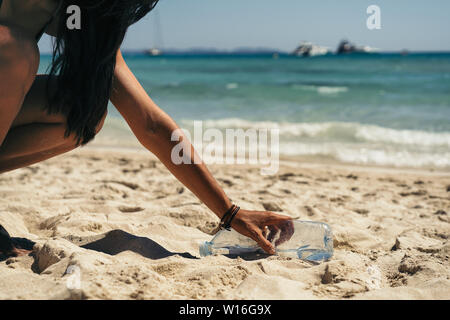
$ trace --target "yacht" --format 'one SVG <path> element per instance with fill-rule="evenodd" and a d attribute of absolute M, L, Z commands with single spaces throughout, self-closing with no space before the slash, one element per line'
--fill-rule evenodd
<path fill-rule="evenodd" d="M 154 28 L 153 47 L 144 51 L 145 54 L 149 56 L 159 56 L 163 55 L 163 52 L 161 48 L 163 47 L 163 40 L 161 24 L 158 8 L 155 8 L 153 12 L 153 16 L 152 16 L 154 24 Z"/>
<path fill-rule="evenodd" d="M 379 50 L 368 46 L 357 46 L 347 40 L 342 40 L 339 45 L 337 49 L 336 54 L 348 54 L 352 53 L 367 54 L 377 53 L 378 51 Z"/>
<path fill-rule="evenodd" d="M 161 56 L 163 54 L 162 50 L 161 50 L 157 48 L 153 48 L 149 49 L 145 51 L 146 55 L 153 56 Z"/>
<path fill-rule="evenodd" d="M 319 56 L 328 54 L 330 52 L 328 48 L 316 45 L 310 42 L 302 42 L 292 53 L 292 55 L 297 56 L 306 57 Z"/>

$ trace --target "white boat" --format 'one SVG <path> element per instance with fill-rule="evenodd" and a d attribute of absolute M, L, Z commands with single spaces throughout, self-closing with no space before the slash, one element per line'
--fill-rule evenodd
<path fill-rule="evenodd" d="M 292 55 L 305 57 L 320 56 L 328 54 L 331 51 L 326 47 L 324 47 L 316 45 L 310 42 L 302 42 L 292 53 Z"/>
<path fill-rule="evenodd" d="M 145 50 L 145 54 L 149 56 L 161 56 L 163 53 L 162 49 L 164 45 L 163 44 L 163 38 L 161 28 L 162 30 L 161 25 L 158 8 L 155 8 L 153 12 L 153 16 L 152 16 L 154 23 L 154 36 L 153 41 L 154 45 L 151 49 Z"/>
<path fill-rule="evenodd" d="M 163 54 L 162 50 L 156 48 L 152 48 L 152 49 L 147 50 L 145 53 L 150 56 L 159 56 Z"/>
<path fill-rule="evenodd" d="M 339 45 L 337 50 L 336 51 L 337 54 L 348 54 L 352 53 L 365 54 L 370 54 L 379 52 L 379 50 L 378 49 L 367 46 L 357 46 L 347 40 L 342 40 Z"/>

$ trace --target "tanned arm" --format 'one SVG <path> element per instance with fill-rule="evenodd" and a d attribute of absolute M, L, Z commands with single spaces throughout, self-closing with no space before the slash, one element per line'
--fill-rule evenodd
<path fill-rule="evenodd" d="M 119 50 L 117 57 L 114 85 L 111 97 L 111 101 L 127 122 L 133 132 L 142 145 L 158 157 L 161 161 L 177 179 L 193 192 L 198 198 L 220 218 L 230 208 L 232 204 L 221 187 L 211 174 L 204 163 L 194 163 L 194 157 L 200 158 L 187 138 L 182 134 L 180 141 L 171 141 L 172 133 L 179 128 L 173 120 L 153 102 L 126 64 Z M 272 245 L 263 235 L 264 227 L 271 225 L 275 225 L 290 218 L 269 212 L 250 211 L 242 209 L 233 221 L 232 227 L 240 233 L 254 239 L 267 253 L 275 253 Z M 171 158 L 172 150 L 181 140 L 184 145 L 184 150 L 191 150 L 191 164 L 184 163 L 177 165 L 173 163 Z"/>

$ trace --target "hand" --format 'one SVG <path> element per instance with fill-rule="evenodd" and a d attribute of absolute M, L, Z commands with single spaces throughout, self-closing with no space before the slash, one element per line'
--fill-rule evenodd
<path fill-rule="evenodd" d="M 256 241 L 261 248 L 268 254 L 275 254 L 275 248 L 272 243 L 278 233 L 279 233 L 279 237 L 275 242 L 275 246 L 277 246 L 282 243 L 289 240 L 292 236 L 294 232 L 294 228 L 291 217 L 277 214 L 270 212 L 245 210 L 241 209 L 232 221 L 231 226 L 234 229 L 238 232 Z"/>

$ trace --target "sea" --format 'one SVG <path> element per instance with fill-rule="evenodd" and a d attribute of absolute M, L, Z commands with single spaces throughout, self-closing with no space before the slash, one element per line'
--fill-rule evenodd
<path fill-rule="evenodd" d="M 184 129 L 192 130 L 194 121 L 202 121 L 204 128 L 215 128 L 223 132 L 227 129 L 279 129 L 279 151 L 281 157 L 319 159 L 354 164 L 444 169 L 450 169 L 450 53 L 410 53 L 406 55 L 394 53 L 363 55 L 333 55 L 305 58 L 286 55 L 172 55 L 153 57 L 137 54 L 125 55 L 126 62 L 151 98 Z M 138 142 L 116 109 L 110 104 L 109 116 L 104 129 L 106 133 L 98 138 L 100 144 L 121 147 L 139 147 Z M 45 72 L 50 62 L 50 56 L 42 56 L 41 72 Z"/>

